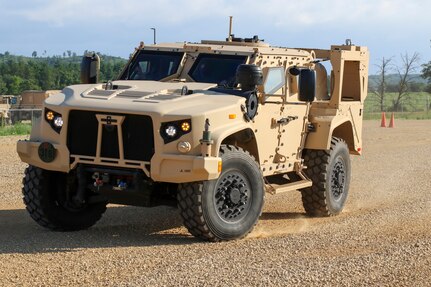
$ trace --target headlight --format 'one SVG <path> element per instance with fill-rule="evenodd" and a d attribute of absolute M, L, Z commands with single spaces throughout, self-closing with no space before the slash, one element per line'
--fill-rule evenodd
<path fill-rule="evenodd" d="M 44 117 L 47 122 L 48 122 L 52 129 L 58 133 L 60 133 L 62 127 L 64 123 L 63 119 L 61 114 L 45 108 Z"/>
<path fill-rule="evenodd" d="M 175 126 L 171 125 L 169 125 L 165 130 L 166 135 L 169 137 L 174 138 L 176 136 L 177 132 L 177 130 Z"/>
<path fill-rule="evenodd" d="M 190 119 L 185 120 L 175 121 L 163 123 L 162 122 L 160 130 L 160 134 L 163 139 L 165 144 L 174 141 L 178 139 L 182 136 L 190 132 L 192 128 Z"/>
<path fill-rule="evenodd" d="M 54 119 L 53 123 L 55 127 L 60 128 L 62 127 L 64 122 L 63 121 L 62 117 L 60 116 L 56 116 Z"/>

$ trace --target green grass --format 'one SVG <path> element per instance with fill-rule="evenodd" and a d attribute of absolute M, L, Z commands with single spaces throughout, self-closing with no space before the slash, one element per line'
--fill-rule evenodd
<path fill-rule="evenodd" d="M 423 92 L 418 92 L 416 93 L 411 93 L 402 100 L 402 109 L 395 112 L 395 118 L 399 119 L 420 120 L 431 119 L 431 107 L 428 106 L 428 111 L 426 106 L 429 105 L 431 101 L 431 95 L 427 93 Z M 379 105 L 378 99 L 373 93 L 369 93 L 365 101 L 364 114 L 364 120 L 380 120 L 381 118 L 380 103 Z M 387 93 L 385 97 L 384 105 L 384 109 L 386 113 L 386 118 L 389 119 L 392 111 L 393 104 L 397 96 L 395 93 Z"/>
<path fill-rule="evenodd" d="M 0 129 L 0 136 L 23 135 L 27 135 L 30 134 L 31 130 L 31 124 L 26 124 L 20 123 L 18 124 L 5 126 L 1 126 Z"/>
<path fill-rule="evenodd" d="M 401 102 L 402 108 L 396 112 L 402 112 L 407 114 L 410 120 L 411 117 L 415 118 L 415 115 L 409 115 L 410 113 L 423 112 L 427 113 L 427 107 L 431 102 L 431 96 L 429 93 L 421 92 L 412 92 L 407 95 Z M 380 107 L 379 100 L 376 95 L 369 93 L 365 101 L 365 114 L 370 113 L 380 113 Z M 397 93 L 386 93 L 384 101 L 384 110 L 387 112 L 391 112 L 395 101 L 397 96 Z M 429 111 L 431 107 L 428 106 Z M 418 116 L 421 117 L 421 115 Z"/>

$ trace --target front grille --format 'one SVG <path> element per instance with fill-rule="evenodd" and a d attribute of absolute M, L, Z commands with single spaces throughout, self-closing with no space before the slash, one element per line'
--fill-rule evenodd
<path fill-rule="evenodd" d="M 68 126 L 68 130 L 67 145 L 71 154 L 91 156 L 96 156 L 97 141 L 98 127 L 98 121 L 96 117 L 94 112 L 80 111 L 72 111 L 69 113 Z"/>
<path fill-rule="evenodd" d="M 95 115 L 117 115 L 126 116 L 121 126 L 122 130 L 123 151 L 125 160 L 150 161 L 154 153 L 154 138 L 153 127 L 151 117 L 147 116 L 137 115 L 105 113 L 100 112 L 72 110 L 69 114 L 67 145 L 71 154 L 78 155 L 96 157 L 98 130 L 99 123 Z M 104 124 L 102 127 L 102 136 L 100 146 L 100 155 L 104 158 L 108 158 L 119 159 L 120 155 L 118 131 L 117 126 Z"/>
<path fill-rule="evenodd" d="M 119 153 L 118 134 L 118 130 L 117 126 L 111 125 L 103 125 L 102 134 L 101 155 L 101 157 L 108 158 L 119 158 Z"/>

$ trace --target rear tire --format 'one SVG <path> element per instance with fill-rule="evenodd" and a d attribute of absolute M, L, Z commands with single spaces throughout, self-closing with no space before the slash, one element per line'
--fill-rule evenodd
<path fill-rule="evenodd" d="M 68 174 L 49 171 L 30 165 L 26 168 L 22 191 L 24 204 L 31 217 L 40 225 L 51 230 L 62 231 L 72 231 L 86 229 L 95 224 L 106 210 L 107 203 L 104 202 L 92 204 L 87 204 L 77 207 L 64 200 L 67 190 L 77 187 L 73 179 Z"/>
<path fill-rule="evenodd" d="M 331 146 L 329 150 L 305 150 L 304 163 L 307 168 L 305 171 L 306 175 L 312 180 L 313 186 L 301 190 L 303 206 L 307 214 L 311 216 L 330 216 L 339 214 L 343 210 L 348 194 L 350 180 L 351 166 L 348 146 L 344 140 L 334 137 L 331 139 Z"/>
<path fill-rule="evenodd" d="M 191 234 L 202 239 L 209 241 L 219 241 L 239 239 L 244 237 L 252 230 L 261 214 L 264 200 L 264 185 L 263 178 L 258 165 L 252 156 L 245 151 L 237 147 L 224 144 L 221 148 L 220 155 L 222 159 L 222 171 L 219 178 L 215 180 L 182 184 L 179 186 L 178 199 L 178 203 L 180 211 L 184 224 Z"/>

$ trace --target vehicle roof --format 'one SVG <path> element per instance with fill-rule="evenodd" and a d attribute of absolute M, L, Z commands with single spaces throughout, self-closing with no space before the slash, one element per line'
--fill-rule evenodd
<path fill-rule="evenodd" d="M 271 55 L 283 55 L 306 56 L 310 55 L 309 51 L 293 48 L 277 47 L 273 47 L 268 44 L 260 42 L 256 43 L 229 42 L 227 41 L 202 41 L 202 43 L 191 43 L 187 42 L 181 43 L 163 43 L 151 45 L 146 45 L 142 48 L 145 50 L 176 51 L 207 53 L 230 53 L 252 54 L 257 53 Z"/>

